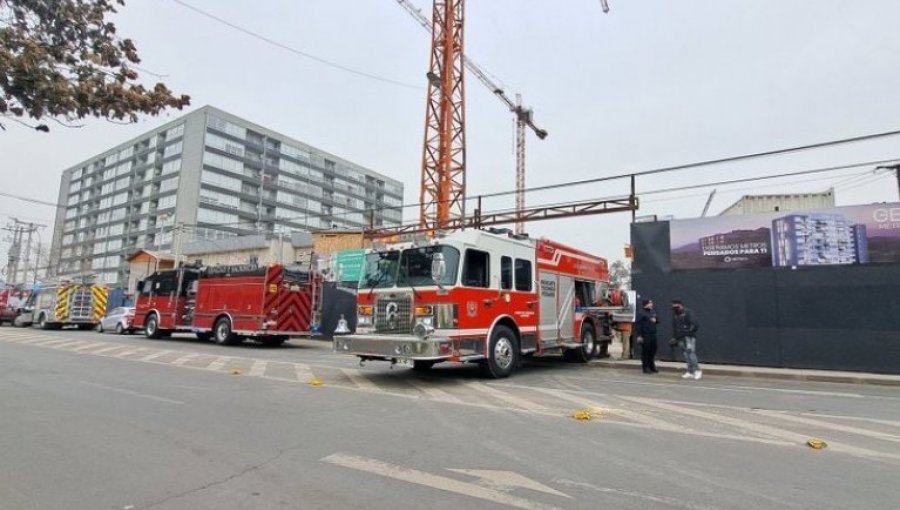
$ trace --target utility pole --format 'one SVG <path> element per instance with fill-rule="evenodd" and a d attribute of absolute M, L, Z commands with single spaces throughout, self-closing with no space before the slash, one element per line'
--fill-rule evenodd
<path fill-rule="evenodd" d="M 895 175 L 897 182 L 898 196 L 898 200 L 900 200 L 900 164 L 896 164 L 892 165 L 882 166 L 877 166 L 875 170 L 883 169 L 893 171 Z"/>
<path fill-rule="evenodd" d="M 31 253 L 33 236 L 39 229 L 47 226 L 45 225 L 21 221 L 16 218 L 11 218 L 12 222 L 4 230 L 13 232 L 12 241 L 8 256 L 8 272 L 7 279 L 9 284 L 16 284 L 20 283 L 27 284 L 29 277 L 29 266 L 31 259 Z M 25 253 L 22 258 L 22 249 L 23 237 L 25 242 Z M 21 282 L 18 280 L 21 272 Z M 37 271 L 37 263 L 34 270 Z"/>

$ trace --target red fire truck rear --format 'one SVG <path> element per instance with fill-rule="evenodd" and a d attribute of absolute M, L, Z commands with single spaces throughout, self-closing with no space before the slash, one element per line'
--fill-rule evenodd
<path fill-rule="evenodd" d="M 443 361 L 479 363 L 486 375 L 497 378 L 509 376 L 518 366 L 523 356 L 562 355 L 573 360 L 584 362 L 606 351 L 611 338 L 614 313 L 628 305 L 619 301 L 618 306 L 591 306 L 603 301 L 609 289 L 607 260 L 545 239 L 536 240 L 502 231 L 469 230 L 393 245 L 367 252 L 364 277 L 359 290 L 356 334 L 334 337 L 334 350 L 338 353 L 358 356 L 361 360 L 385 360 L 394 363 L 402 362 L 422 371 Z"/>
<path fill-rule="evenodd" d="M 245 266 L 195 267 L 187 266 L 176 269 L 154 273 L 139 283 L 133 324 L 142 326 L 148 339 L 166 337 L 177 331 L 193 332 L 201 339 L 211 339 L 220 344 L 238 344 L 248 337 L 268 345 L 279 345 L 291 336 L 310 336 L 313 313 L 316 307 L 318 284 L 315 274 L 308 270 L 280 265 L 258 266 Z"/>

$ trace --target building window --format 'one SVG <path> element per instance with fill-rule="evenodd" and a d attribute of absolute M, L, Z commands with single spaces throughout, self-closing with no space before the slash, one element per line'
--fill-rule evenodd
<path fill-rule="evenodd" d="M 201 188 L 200 193 L 200 202 L 229 208 L 238 209 L 240 208 L 240 200 L 238 197 L 221 193 L 204 188 Z"/>
<path fill-rule="evenodd" d="M 167 209 L 174 208 L 176 204 L 176 195 L 173 194 L 165 197 L 161 197 L 158 201 L 157 210 L 162 210 Z"/>
<path fill-rule="evenodd" d="M 126 192 L 115 195 L 112 199 L 112 206 L 121 205 L 127 202 L 128 195 L 127 192 Z"/>
<path fill-rule="evenodd" d="M 238 174 L 244 174 L 244 166 L 243 162 L 229 157 L 223 156 L 206 151 L 203 157 L 203 164 Z"/>
<path fill-rule="evenodd" d="M 129 186 L 130 177 L 125 177 L 115 181 L 114 186 L 114 188 L 116 191 L 128 188 Z"/>
<path fill-rule="evenodd" d="M 175 160 L 164 163 L 161 171 L 161 175 L 166 175 L 176 173 L 181 170 L 182 160 L 180 158 Z"/>
<path fill-rule="evenodd" d="M 217 211 L 201 207 L 198 210 L 197 221 L 207 223 L 219 225 L 237 225 L 239 222 L 239 217 L 236 215 Z"/>
<path fill-rule="evenodd" d="M 178 187 L 179 178 L 177 177 L 166 179 L 160 183 L 159 192 L 162 193 L 174 190 Z"/>
<path fill-rule="evenodd" d="M 180 124 L 166 131 L 165 136 L 165 140 L 172 140 L 183 135 L 184 131 L 184 124 Z"/>
<path fill-rule="evenodd" d="M 181 153 L 183 146 L 183 142 L 179 141 L 179 142 L 166 146 L 163 152 L 163 157 L 164 159 Z"/>
<path fill-rule="evenodd" d="M 246 129 L 230 122 L 212 115 L 208 115 L 208 126 L 217 130 L 223 132 L 240 139 L 246 139 Z"/>
<path fill-rule="evenodd" d="M 222 175 L 205 170 L 203 170 L 201 174 L 201 182 L 206 184 L 238 192 L 240 192 L 242 188 L 242 181 L 238 179 Z"/>
<path fill-rule="evenodd" d="M 501 289 L 506 290 L 512 289 L 513 285 L 513 269 L 512 258 L 507 256 L 501 256 Z"/>
<path fill-rule="evenodd" d="M 131 170 L 132 166 L 132 161 L 126 161 L 128 162 L 120 163 L 116 168 L 116 176 L 120 176 L 128 174 Z"/>

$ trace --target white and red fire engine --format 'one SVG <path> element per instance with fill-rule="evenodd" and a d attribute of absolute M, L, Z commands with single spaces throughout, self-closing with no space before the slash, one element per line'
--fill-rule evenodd
<path fill-rule="evenodd" d="M 366 256 L 365 273 L 359 289 L 356 332 L 334 338 L 334 352 L 358 356 L 362 361 L 381 360 L 410 364 L 417 369 L 427 369 L 439 362 L 478 362 L 489 377 L 506 377 L 515 370 L 523 356 L 563 355 L 582 362 L 607 351 L 614 313 L 628 305 L 619 301 L 616 306 L 591 306 L 603 301 L 609 292 L 607 260 L 545 239 L 536 240 L 502 231 L 467 230 L 371 250 Z"/>
<path fill-rule="evenodd" d="M 279 345 L 290 337 L 311 335 L 312 322 L 316 306 L 319 283 L 316 274 L 308 270 L 277 265 L 262 266 L 245 265 L 241 266 L 199 267 L 186 266 L 176 269 L 154 273 L 139 283 L 133 324 L 144 328 L 147 338 L 162 338 L 178 331 L 193 332 L 201 339 L 211 339 L 220 344 L 236 344 L 249 337 L 267 345 Z"/>

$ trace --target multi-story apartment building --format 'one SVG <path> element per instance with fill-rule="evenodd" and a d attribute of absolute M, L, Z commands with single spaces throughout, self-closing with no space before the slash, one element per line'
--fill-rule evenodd
<path fill-rule="evenodd" d="M 868 249 L 865 225 L 853 223 L 842 214 L 794 214 L 775 219 L 772 223 L 772 239 L 773 265 L 777 267 L 793 266 L 848 264 L 863 264 L 868 262 Z"/>
<path fill-rule="evenodd" d="M 63 171 L 51 253 L 51 266 L 59 276 L 94 275 L 97 280 L 118 286 L 127 281 L 125 255 L 140 249 L 169 250 L 191 240 L 216 239 L 251 233 L 285 233 L 336 228 L 353 229 L 372 223 L 376 226 L 397 226 L 402 220 L 403 185 L 398 181 L 212 107 L 206 106 Z"/>

